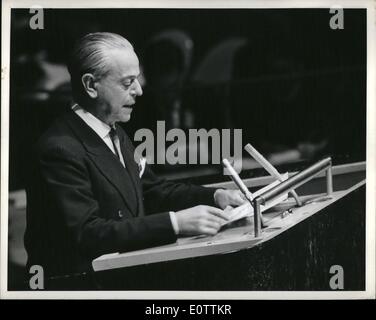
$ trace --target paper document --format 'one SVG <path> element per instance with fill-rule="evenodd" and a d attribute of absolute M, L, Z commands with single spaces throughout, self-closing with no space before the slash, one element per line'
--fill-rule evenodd
<path fill-rule="evenodd" d="M 252 217 L 254 212 L 253 208 L 249 202 L 248 202 L 238 207 L 226 209 L 225 210 L 228 214 L 230 218 L 227 222 L 223 223 L 223 225 L 230 223 L 243 218 L 247 216 Z M 266 202 L 265 205 L 261 205 L 261 212 L 262 212 L 278 204 L 287 199 L 288 195 L 289 194 L 285 193 L 271 201 Z M 278 180 L 260 189 L 253 193 L 253 197 L 255 198 L 263 193 L 268 190 L 271 189 L 281 183 L 282 182 L 278 181 Z M 288 173 L 286 173 L 281 175 L 284 182 L 288 177 Z"/>

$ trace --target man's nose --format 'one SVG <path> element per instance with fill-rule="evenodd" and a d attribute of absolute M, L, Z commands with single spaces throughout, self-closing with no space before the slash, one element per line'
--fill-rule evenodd
<path fill-rule="evenodd" d="M 143 94 L 143 91 L 141 86 L 137 78 L 136 80 L 135 78 L 134 85 L 135 83 L 134 90 L 135 95 L 140 96 Z"/>

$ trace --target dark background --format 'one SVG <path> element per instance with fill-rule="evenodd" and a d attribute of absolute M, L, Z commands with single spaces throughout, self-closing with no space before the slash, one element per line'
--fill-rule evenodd
<path fill-rule="evenodd" d="M 87 32 L 106 31 L 119 33 L 132 42 L 141 61 L 144 96 L 139 97 L 130 122 L 124 125 L 131 137 L 138 128 L 154 128 L 157 120 L 166 120 L 166 129 L 177 127 L 187 130 L 191 128 L 238 128 L 243 130 L 242 145 L 250 142 L 267 157 L 279 155 L 278 169 L 292 171 L 302 169 L 310 163 L 327 156 L 332 156 L 334 165 L 366 160 L 366 11 L 362 9 L 344 9 L 344 30 L 333 30 L 328 26 L 331 15 L 328 9 L 109 9 L 44 9 L 44 30 L 33 30 L 28 26 L 31 15 L 28 9 L 12 9 L 11 33 L 10 134 L 9 191 L 24 189 L 32 145 L 58 115 L 68 110 L 72 99 L 68 75 L 65 65 L 69 51 L 76 40 Z M 9 228 L 9 288 L 17 287 L 16 283 L 22 281 L 26 256 L 22 241 L 25 224 L 25 207 L 16 203 L 25 201 L 22 191 L 11 204 Z M 226 180 L 219 166 L 157 165 L 155 171 L 169 178 L 204 183 Z M 260 170 L 244 170 L 241 174 L 243 178 L 266 174 Z M 244 165 L 249 158 L 244 154 Z"/>
<path fill-rule="evenodd" d="M 131 136 L 137 128 L 153 128 L 158 120 L 166 120 L 166 130 L 173 127 L 188 128 L 243 128 L 243 145 L 250 141 L 265 155 L 292 150 L 297 151 L 298 158 L 286 159 L 286 163 L 305 162 L 332 155 L 335 164 L 365 160 L 366 134 L 366 11 L 361 9 L 344 9 L 344 30 L 333 30 L 328 26 L 331 15 L 328 9 L 133 9 L 76 9 L 72 10 L 54 9 L 44 10 L 44 30 L 30 30 L 29 23 L 31 15 L 28 10 L 12 9 L 11 55 L 10 150 L 10 190 L 23 188 L 29 148 L 57 115 L 69 108 L 71 98 L 68 75 L 63 71 L 69 50 L 77 39 L 88 32 L 107 31 L 121 34 L 132 42 L 140 58 L 145 80 L 144 95 L 139 98 L 131 121 L 124 126 Z M 164 172 L 187 170 L 186 166 L 164 167 L 160 165 L 154 170 Z M 212 49 L 216 52 L 205 65 L 205 59 Z"/>

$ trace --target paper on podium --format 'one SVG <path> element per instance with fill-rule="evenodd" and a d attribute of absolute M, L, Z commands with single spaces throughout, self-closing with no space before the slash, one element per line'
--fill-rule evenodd
<path fill-rule="evenodd" d="M 248 202 L 238 207 L 234 208 L 229 207 L 229 209 L 225 208 L 225 212 L 227 212 L 230 218 L 227 222 L 223 223 L 222 226 L 248 216 L 250 217 L 253 216 L 254 210 L 250 203 Z M 268 202 L 267 201 L 265 205 L 261 205 L 261 212 L 262 212 L 278 204 L 287 199 L 289 193 L 286 193 Z M 253 197 L 255 198 L 263 193 L 268 190 L 276 186 L 282 182 L 277 180 L 272 183 L 260 189 L 253 193 Z M 281 175 L 283 181 L 287 180 L 289 174 L 287 173 Z"/>

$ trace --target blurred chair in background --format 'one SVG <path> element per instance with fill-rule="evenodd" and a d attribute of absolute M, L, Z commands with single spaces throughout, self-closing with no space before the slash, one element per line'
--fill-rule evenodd
<path fill-rule="evenodd" d="M 191 67 L 194 46 L 191 37 L 182 30 L 174 29 L 162 31 L 153 36 L 147 41 L 141 54 L 141 64 L 142 74 L 145 84 L 144 91 L 144 95 L 138 99 L 135 115 L 135 121 L 125 126 L 128 133 L 141 127 L 150 129 L 156 133 L 156 124 L 158 120 L 165 121 L 165 127 L 166 131 L 173 128 L 187 129 L 193 126 L 193 115 L 188 108 L 184 108 L 182 101 L 182 93 L 186 85 Z M 155 166 L 154 170 L 160 174 L 164 172 L 179 171 L 184 166 L 171 166 L 167 164 L 163 166 Z M 157 152 L 166 152 L 162 150 L 155 149 L 155 160 L 158 156 Z M 178 146 L 179 150 L 188 148 L 185 144 Z M 170 144 L 171 143 L 166 143 L 166 147 Z M 132 128 L 132 126 L 137 126 L 137 128 Z"/>
<path fill-rule="evenodd" d="M 202 114 L 198 114 L 198 118 L 202 119 L 213 114 L 219 114 L 222 124 L 224 128 L 233 128 L 231 117 L 231 107 L 230 88 L 233 76 L 234 60 L 235 55 L 243 46 L 247 44 L 247 39 L 240 37 L 233 37 L 225 40 L 217 44 L 208 51 L 195 70 L 192 77 L 192 82 L 194 86 L 200 88 L 200 98 L 205 100 L 205 110 L 201 110 Z M 207 119 L 207 126 L 211 123 L 210 119 Z"/>
<path fill-rule="evenodd" d="M 190 120 L 189 115 L 185 115 L 182 109 L 181 95 L 189 73 L 191 65 L 193 52 L 193 42 L 189 35 L 180 30 L 165 30 L 152 37 L 147 43 L 144 50 L 142 62 L 146 81 L 146 94 L 151 94 L 151 102 L 156 110 L 158 118 L 166 121 L 166 129 L 179 127 L 182 128 L 189 125 Z"/>
<path fill-rule="evenodd" d="M 184 106 L 192 110 L 193 118 L 193 128 L 205 128 L 209 130 L 215 128 L 220 130 L 223 128 L 233 128 L 231 120 L 231 103 L 228 89 L 232 80 L 232 75 L 234 56 L 237 51 L 248 42 L 245 38 L 236 37 L 227 39 L 212 46 L 198 63 L 192 74 L 189 85 L 184 92 L 183 96 Z M 203 157 L 207 158 L 209 163 L 212 163 L 212 148 L 210 139 L 207 141 L 200 139 L 197 143 L 194 141 L 189 141 L 190 145 L 188 147 L 190 150 L 194 149 L 197 154 L 201 156 L 203 152 L 207 153 Z M 208 167 L 208 173 L 212 168 Z"/>
<path fill-rule="evenodd" d="M 204 57 L 198 65 L 193 74 L 192 81 L 197 84 L 206 85 L 216 85 L 226 83 L 232 80 L 235 53 L 241 48 L 248 43 L 247 39 L 240 37 L 238 38 L 230 38 L 223 41 L 213 47 Z"/>

